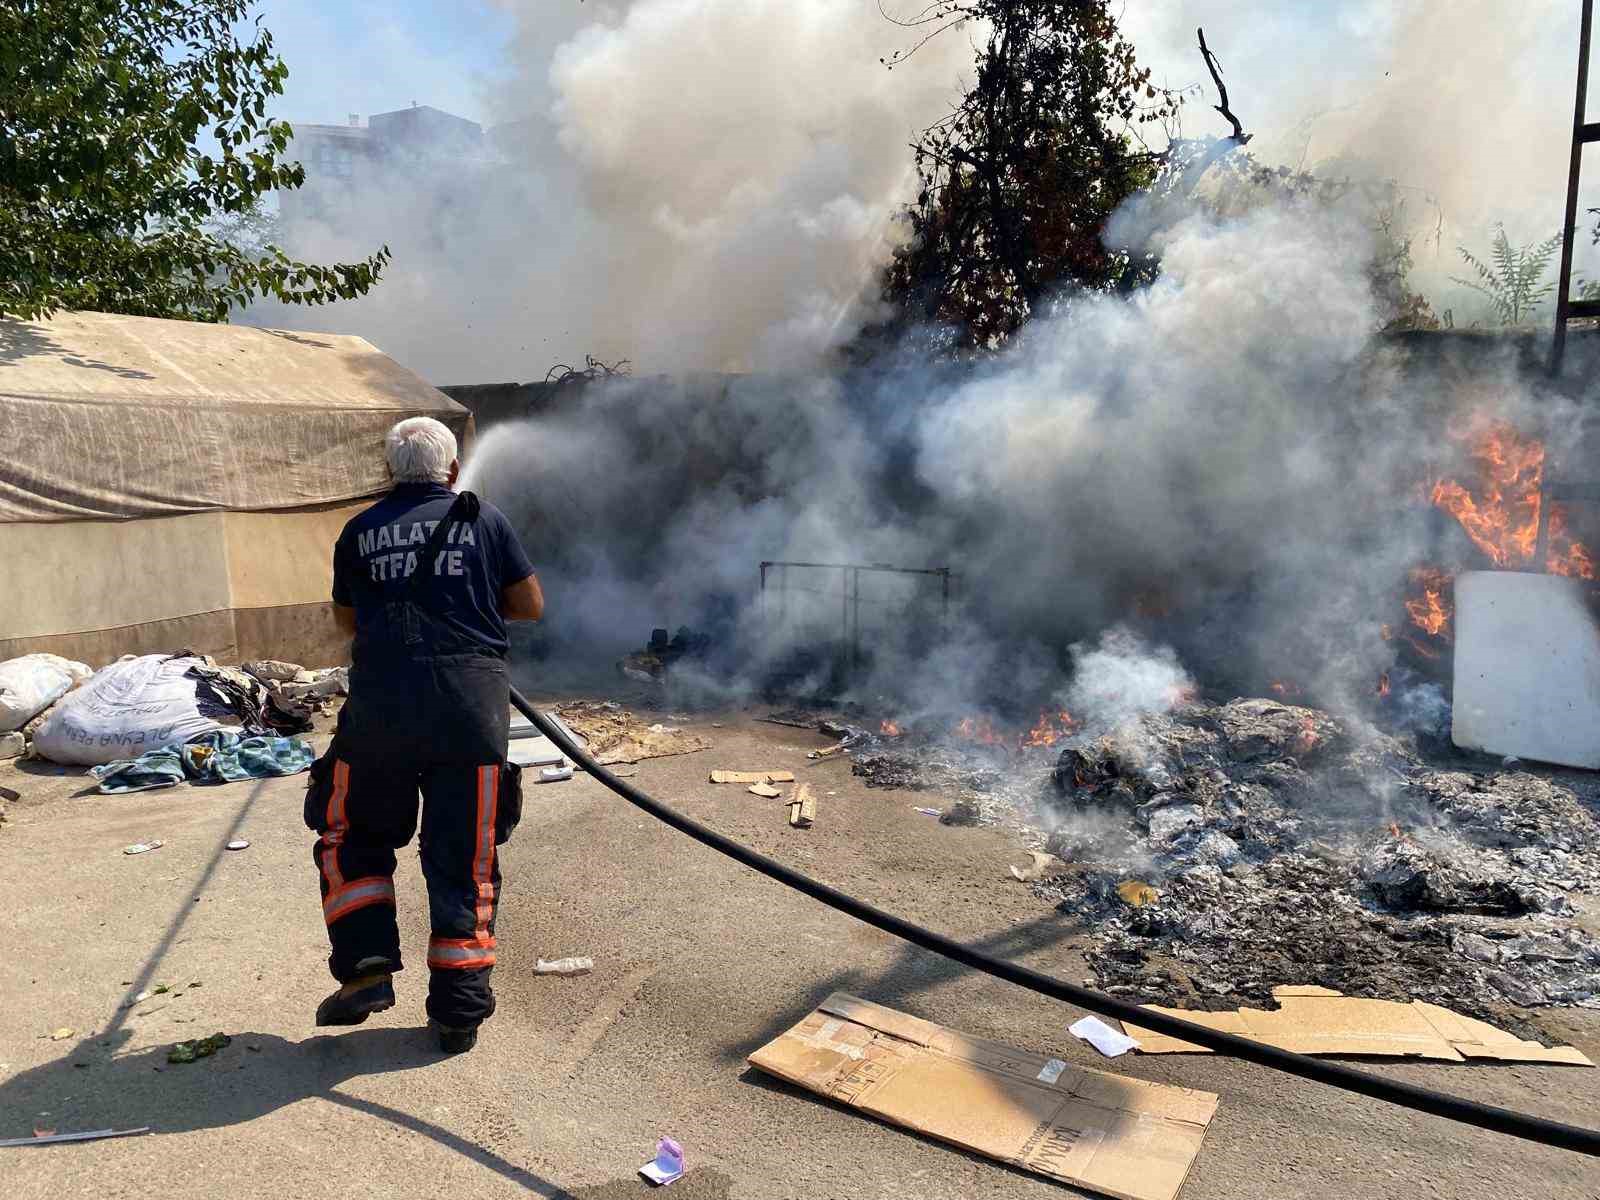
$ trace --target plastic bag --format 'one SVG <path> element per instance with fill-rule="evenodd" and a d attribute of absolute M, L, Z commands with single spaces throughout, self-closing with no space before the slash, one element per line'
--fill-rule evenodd
<path fill-rule="evenodd" d="M 34 653 L 0 663 L 0 732 L 17 730 L 79 683 L 93 674 L 87 665 L 48 653 Z"/>
<path fill-rule="evenodd" d="M 186 742 L 200 734 L 229 727 L 205 714 L 196 696 L 198 681 L 184 674 L 201 661 L 198 657 L 127 656 L 94 674 L 84 685 L 64 696 L 33 734 L 36 754 L 59 763 L 93 765 L 131 758 L 167 744 Z"/>

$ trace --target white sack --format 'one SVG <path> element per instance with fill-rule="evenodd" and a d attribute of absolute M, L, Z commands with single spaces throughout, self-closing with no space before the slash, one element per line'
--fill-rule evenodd
<path fill-rule="evenodd" d="M 196 696 L 198 681 L 184 674 L 201 660 L 194 657 L 170 658 L 162 655 L 127 656 L 94 674 L 86 683 L 63 698 L 34 733 L 35 754 L 59 763 L 95 765 L 138 756 L 160 746 L 187 741 L 202 733 L 229 727 L 203 714 Z"/>
<path fill-rule="evenodd" d="M 48 653 L 34 653 L 0 663 L 0 732 L 17 730 L 80 682 L 90 677 L 92 671 L 87 665 Z"/>

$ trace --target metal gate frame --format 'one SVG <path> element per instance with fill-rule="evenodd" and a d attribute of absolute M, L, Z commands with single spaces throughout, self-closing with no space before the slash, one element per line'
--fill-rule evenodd
<path fill-rule="evenodd" d="M 768 590 L 769 576 L 775 568 L 780 570 L 778 587 L 780 616 L 787 610 L 787 590 L 786 567 L 841 571 L 841 623 L 842 643 L 848 647 L 852 669 L 860 666 L 861 657 L 860 636 L 860 580 L 862 572 L 940 577 L 941 583 L 941 618 L 948 618 L 954 583 L 959 577 L 948 566 L 928 568 L 898 567 L 886 564 L 851 564 L 769 560 L 760 563 L 760 601 L 763 623 L 768 619 Z"/>

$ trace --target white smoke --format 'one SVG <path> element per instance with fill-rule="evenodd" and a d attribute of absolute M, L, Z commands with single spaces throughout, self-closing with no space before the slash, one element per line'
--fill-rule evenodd
<path fill-rule="evenodd" d="M 509 3 L 522 25 L 514 76 L 488 97 L 495 162 L 473 168 L 401 169 L 351 181 L 338 216 L 291 229 L 292 250 L 322 259 L 351 257 L 387 243 L 395 253 L 383 283 L 366 298 L 321 311 L 258 306 L 250 320 L 360 333 L 436 383 L 538 379 L 555 362 L 581 363 L 586 353 L 645 364 L 653 371 L 782 369 L 809 365 L 850 338 L 874 312 L 871 281 L 894 235 L 893 212 L 912 194 L 909 143 L 956 100 L 972 47 L 963 35 L 937 40 L 892 73 L 878 61 L 907 36 L 864 0 L 649 0 L 609 5 Z"/>
<path fill-rule="evenodd" d="M 1058 682 L 1071 646 L 1119 622 L 1175 652 L 1202 679 L 1284 675 L 1326 699 L 1366 695 L 1394 653 L 1378 634 L 1406 572 L 1431 545 L 1409 492 L 1449 410 L 1467 395 L 1511 417 L 1530 401 L 1508 364 L 1485 366 L 1468 385 L 1407 377 L 1372 336 L 1379 314 L 1368 286 L 1371 213 L 1308 203 L 1278 202 L 1224 221 L 1194 206 L 1133 202 L 1113 222 L 1111 240 L 1160 253 L 1162 277 L 1132 299 L 1081 297 L 1031 326 L 997 361 L 950 371 L 912 360 L 841 375 L 819 365 L 872 314 L 872 279 L 909 186 L 907 143 L 956 99 L 973 51 L 967 34 L 939 38 L 891 74 L 876 61 L 907 39 L 862 0 L 634 0 L 605 6 L 510 3 L 521 19 L 517 76 L 493 95 L 498 160 L 445 182 L 387 177 L 354 198 L 365 220 L 305 230 L 304 253 L 345 258 L 386 239 L 397 253 L 387 279 L 368 299 L 308 314 L 324 327 L 362 333 L 437 383 L 539 378 L 552 361 L 629 358 L 651 376 L 590 389 L 579 402 L 485 437 L 470 465 L 472 483 L 516 518 L 547 578 L 555 641 L 599 653 L 639 644 L 654 625 L 719 625 L 746 660 L 772 645 L 756 602 L 757 563 L 777 559 L 956 567 L 958 632 L 937 651 L 877 662 L 878 679 L 935 704 L 1010 681 L 1018 691 Z M 1364 1 L 1318 12 L 1267 5 L 1207 31 L 1263 158 L 1389 176 L 1434 198 L 1464 239 L 1490 196 L 1520 241 L 1558 221 L 1566 101 L 1523 86 L 1525 78 L 1565 78 L 1574 45 L 1546 0 L 1509 15 L 1477 0 L 1442 21 Z M 1129 9 L 1129 31 L 1171 84 L 1205 79 L 1190 43 L 1197 5 Z M 838 576 L 817 585 L 830 621 L 840 599 Z M 718 381 L 683 374 L 689 368 L 761 372 Z M 1205 100 L 1189 106 L 1190 134 L 1209 128 Z M 1455 271 L 1446 233 L 1435 274 Z"/>
<path fill-rule="evenodd" d="M 972 68 L 971 31 L 938 37 L 891 73 L 878 60 L 919 36 L 885 20 L 875 0 L 614 0 L 499 0 L 518 22 L 507 71 L 485 86 L 484 104 L 498 161 L 492 168 L 406 171 L 350 184 L 342 216 L 290 230 L 291 250 L 320 260 L 358 258 L 386 241 L 396 254 L 381 286 L 365 299 L 315 310 L 258 304 L 246 320 L 361 334 L 437 384 L 539 379 L 554 362 L 628 358 L 650 370 L 804 368 L 848 338 L 873 312 L 871 280 L 894 235 L 892 211 L 911 194 L 908 143 L 953 104 Z M 1466 324 L 1481 313 L 1482 300 L 1450 280 L 1465 273 L 1456 245 L 1486 251 L 1492 221 L 1503 220 L 1516 244 L 1548 237 L 1561 223 L 1577 36 L 1575 7 L 1563 0 L 1472 0 L 1449 7 L 1356 0 L 1318 5 L 1176 3 L 1129 5 L 1120 19 L 1159 84 L 1197 87 L 1183 115 L 1189 136 L 1224 132 L 1193 34 L 1204 23 L 1260 159 L 1340 177 L 1397 181 L 1407 202 L 1400 231 L 1413 237 L 1416 286 Z M 1595 272 L 1587 236 L 1578 243 L 1579 268 Z"/>
<path fill-rule="evenodd" d="M 552 567 L 552 612 L 569 611 L 558 637 L 572 647 L 637 645 L 651 626 L 723 621 L 745 660 L 759 660 L 771 627 L 756 619 L 756 568 L 761 560 L 952 565 L 960 572 L 959 633 L 935 653 L 883 659 L 871 684 L 937 706 L 983 705 L 1000 679 L 1016 694 L 1059 686 L 1069 646 L 1121 622 L 1155 643 L 1168 642 L 1207 681 L 1289 677 L 1327 699 L 1369 695 L 1394 654 L 1379 634 L 1410 566 L 1426 557 L 1427 530 L 1404 519 L 1441 401 L 1414 391 L 1371 339 L 1377 314 L 1364 270 L 1366 228 L 1357 212 L 1288 201 L 1222 221 L 1198 211 L 1130 205 L 1113 226 L 1117 237 L 1163 255 L 1161 279 L 1131 300 L 1087 296 L 1038 321 L 996 361 L 953 374 L 903 360 L 884 372 L 673 381 L 642 379 L 590 389 L 578 403 L 493 433 L 470 466 L 473 484 L 510 512 Z M 1118 688 L 1148 711 L 1151 694 L 1185 686 L 1174 653 L 1133 651 L 1117 640 L 1077 655 L 1080 677 L 1108 679 L 1092 699 L 1105 707 Z M 842 578 L 820 575 L 819 629 L 839 627 Z"/>
<path fill-rule="evenodd" d="M 1466 0 L 1451 4 L 1358 0 L 1312 5 L 1178 0 L 1174 3 L 1130 4 L 1122 20 L 1144 63 L 1166 84 L 1200 86 L 1184 111 L 1184 130 L 1191 135 L 1226 133 L 1225 123 L 1209 109 L 1215 94 L 1196 49 L 1196 26 L 1205 26 L 1208 43 L 1223 62 L 1232 107 L 1255 137 L 1249 148 L 1265 163 L 1311 170 L 1331 179 L 1395 180 L 1406 202 L 1401 231 L 1412 236 L 1416 266 L 1412 284 L 1463 325 L 1484 316 L 1482 299 L 1452 280 L 1469 274 L 1456 249 L 1463 244 L 1483 258 L 1496 222 L 1503 222 L 1514 245 L 1541 241 L 1560 229 L 1566 186 L 1578 44 L 1579 5 L 1561 0 Z M 1595 254 L 1581 210 L 1575 245 L 1580 270 L 1595 271 Z M 1590 119 L 1600 109 L 1600 81 L 1591 75 Z M 1600 203 L 1592 184 L 1584 194 L 1585 206 Z"/>
<path fill-rule="evenodd" d="M 1072 681 L 1064 697 L 1068 709 L 1091 733 L 1115 728 L 1143 714 L 1167 712 L 1195 694 L 1196 685 L 1179 662 L 1176 652 L 1169 646 L 1151 646 L 1125 627 L 1114 627 L 1104 632 L 1096 644 L 1078 643 L 1070 647 L 1073 668 Z"/>

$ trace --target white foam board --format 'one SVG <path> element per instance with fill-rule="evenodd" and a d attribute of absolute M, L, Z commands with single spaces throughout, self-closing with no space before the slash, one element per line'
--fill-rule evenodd
<path fill-rule="evenodd" d="M 543 738 L 534 724 L 519 712 L 513 710 L 510 717 L 509 737 L 514 742 L 521 739 Z M 553 712 L 543 714 L 549 719 L 581 748 L 588 748 L 586 739 L 577 734 Z"/>
<path fill-rule="evenodd" d="M 563 754 L 546 737 L 540 736 L 513 738 L 509 744 L 507 757 L 509 761 L 525 768 L 562 765 L 566 762 Z"/>
<path fill-rule="evenodd" d="M 1588 769 L 1600 768 L 1600 615 L 1589 600 L 1593 585 L 1560 576 L 1511 572 L 1467 572 L 1456 577 L 1456 634 L 1452 738 L 1457 747 Z"/>

